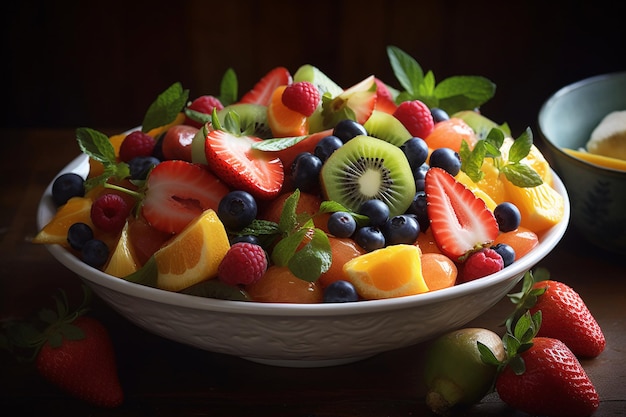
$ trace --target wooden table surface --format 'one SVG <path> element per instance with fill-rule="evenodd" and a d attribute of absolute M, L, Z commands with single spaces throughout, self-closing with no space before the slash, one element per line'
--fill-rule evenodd
<path fill-rule="evenodd" d="M 420 379 L 423 344 L 381 354 L 352 364 L 323 368 L 287 368 L 267 366 L 222 354 L 211 353 L 176 343 L 151 334 L 133 325 L 96 297 L 92 314 L 101 319 L 109 329 L 115 346 L 121 382 L 125 393 L 125 404 L 114 410 L 98 409 L 64 395 L 40 378 L 31 364 L 17 362 L 5 352 L 0 352 L 0 407 L 3 415 L 126 416 L 373 416 L 408 416 L 431 415 L 424 403 L 424 388 Z M 44 247 L 29 242 L 36 232 L 35 211 L 44 189 L 57 172 L 79 153 L 72 130 L 13 130 L 1 129 L 2 146 L 0 170 L 0 321 L 28 315 L 48 304 L 58 288 L 77 292 L 81 281 L 56 261 Z M 604 253 L 588 245 L 572 230 L 568 230 L 564 239 L 540 264 L 550 270 L 553 278 L 567 283 L 580 293 L 604 331 L 607 341 L 606 350 L 597 358 L 581 362 L 599 392 L 601 403 L 595 416 L 626 415 L 626 335 L 626 268 L 621 257 Z M 464 415 L 471 416 L 525 416 L 503 404 L 496 395 L 490 395 Z M 490 328 L 502 334 L 499 324 L 511 309 L 510 301 L 504 300 L 468 325 Z"/>

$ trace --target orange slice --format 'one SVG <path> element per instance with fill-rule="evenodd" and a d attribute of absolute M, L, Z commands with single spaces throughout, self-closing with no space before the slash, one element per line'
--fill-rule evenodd
<path fill-rule="evenodd" d="M 448 257 L 440 253 L 423 253 L 421 257 L 423 277 L 430 291 L 451 287 L 455 284 L 458 273 L 458 269 L 455 263 Z"/>
<path fill-rule="evenodd" d="M 505 178 L 503 178 L 508 200 L 517 206 L 521 215 L 521 219 L 520 226 L 528 229 L 538 234 L 555 225 L 563 219 L 565 208 L 564 200 L 562 196 L 546 182 L 534 187 L 518 187 L 514 185 Z"/>
<path fill-rule="evenodd" d="M 421 252 L 418 246 L 407 244 L 399 244 L 385 247 L 354 258 L 346 263 L 343 268 L 345 273 L 349 280 L 355 287 L 359 295 L 365 299 L 377 299 L 397 297 L 423 293 L 429 290 L 422 275 L 421 264 Z"/>
<path fill-rule="evenodd" d="M 66 203 L 59 208 L 51 220 L 38 233 L 33 239 L 33 243 L 48 244 L 58 244 L 65 247 L 69 247 L 67 240 L 67 233 L 70 226 L 75 223 L 82 222 L 94 229 L 90 215 L 92 203 L 92 199 L 87 197 L 74 197 L 69 199 Z"/>
<path fill-rule="evenodd" d="M 286 85 L 277 87 L 273 94 L 267 110 L 268 123 L 272 132 L 275 137 L 280 137 L 303 136 L 308 134 L 309 128 L 308 118 L 302 114 L 292 110 L 285 106 L 282 101 L 282 95 L 286 87 Z"/>
<path fill-rule="evenodd" d="M 109 260 L 104 272 L 113 276 L 121 278 L 126 276 L 134 272 L 138 269 L 138 264 L 135 258 L 128 236 L 128 231 L 129 225 L 127 221 L 124 227 Z"/>
<path fill-rule="evenodd" d="M 230 247 L 229 241 L 224 227 L 214 210 L 210 209 L 204 212 L 194 220 L 168 243 L 154 254 L 158 272 L 157 287 L 171 291 L 179 291 L 192 285 L 216 277 L 219 264 Z"/>

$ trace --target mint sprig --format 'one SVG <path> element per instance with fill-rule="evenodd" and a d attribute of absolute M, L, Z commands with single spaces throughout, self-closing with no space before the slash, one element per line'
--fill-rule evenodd
<path fill-rule="evenodd" d="M 415 59 L 399 48 L 394 46 L 387 46 L 387 54 L 395 76 L 404 90 L 399 92 L 396 98 L 396 103 L 412 100 L 420 100 L 431 108 L 440 108 L 451 114 L 464 110 L 471 110 L 479 107 L 491 99 L 495 95 L 496 85 L 485 77 L 468 75 L 454 76 L 444 79 L 438 84 L 432 71 L 425 72 Z"/>
<path fill-rule="evenodd" d="M 128 164 L 124 162 L 118 162 L 116 158 L 114 149 L 108 137 L 104 134 L 93 129 L 87 128 L 78 128 L 76 131 L 76 137 L 80 150 L 91 158 L 103 164 L 104 169 L 101 175 L 87 179 L 85 183 L 86 190 L 90 190 L 99 185 L 106 183 L 110 178 L 123 179 L 130 175 L 130 170 Z"/>
<path fill-rule="evenodd" d="M 189 94 L 189 90 L 184 90 L 178 81 L 166 89 L 165 91 L 158 95 L 157 99 L 150 105 L 144 117 L 142 124 L 142 132 L 148 132 L 151 130 L 168 124 L 174 121 L 178 115 L 183 109 L 188 100 Z"/>
<path fill-rule="evenodd" d="M 527 128 L 513 143 L 508 153 L 506 162 L 502 157 L 500 150 L 504 142 L 505 134 L 500 128 L 492 128 L 485 138 L 478 140 L 473 149 L 470 149 L 466 141 L 462 141 L 459 153 L 462 162 L 461 169 L 475 182 L 481 181 L 485 175 L 481 168 L 486 157 L 493 159 L 493 164 L 510 182 L 519 187 L 534 187 L 543 184 L 541 176 L 531 167 L 522 161 L 529 153 L 532 148 L 533 138 L 531 129 Z"/>

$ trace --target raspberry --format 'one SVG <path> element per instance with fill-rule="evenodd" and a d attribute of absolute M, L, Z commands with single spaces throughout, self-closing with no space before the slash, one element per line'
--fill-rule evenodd
<path fill-rule="evenodd" d="M 112 193 L 106 193 L 97 198 L 93 203 L 91 209 L 91 219 L 93 224 L 99 229 L 105 232 L 118 232 L 122 230 L 126 222 L 127 217 L 130 213 L 130 208 L 126 201 L 119 195 Z"/>
<path fill-rule="evenodd" d="M 223 282 L 230 285 L 245 285 L 253 283 L 259 280 L 266 271 L 268 264 L 267 258 L 264 249 L 258 245 L 246 242 L 239 242 L 232 245 L 222 260 L 218 267 L 218 278 Z"/>
<path fill-rule="evenodd" d="M 463 265 L 461 280 L 461 282 L 467 282 L 492 274 L 501 270 L 504 268 L 504 262 L 502 256 L 492 248 L 485 248 L 473 253 L 468 257 Z"/>
<path fill-rule="evenodd" d="M 286 107 L 307 117 L 311 116 L 319 104 L 320 96 L 318 89 L 312 83 L 305 81 L 304 81 L 291 84 L 286 87 L 282 95 L 282 102 Z"/>
<path fill-rule="evenodd" d="M 128 162 L 136 157 L 143 156 L 151 156 L 156 142 L 152 137 L 140 131 L 134 131 L 127 135 L 120 146 L 119 155 L 121 161 Z"/>
<path fill-rule="evenodd" d="M 197 98 L 190 103 L 187 108 L 194 111 L 208 115 L 211 115 L 214 108 L 218 111 L 223 109 L 224 107 L 220 100 L 218 98 L 211 95 L 204 95 Z M 186 116 L 184 123 L 198 128 L 201 128 L 203 124 Z"/>
<path fill-rule="evenodd" d="M 430 134 L 434 127 L 433 117 L 430 110 L 426 104 L 418 100 L 401 102 L 393 114 L 404 126 L 412 136 L 424 139 Z"/>

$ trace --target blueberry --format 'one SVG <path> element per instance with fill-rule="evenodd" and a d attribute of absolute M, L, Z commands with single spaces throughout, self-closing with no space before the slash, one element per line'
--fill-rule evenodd
<path fill-rule="evenodd" d="M 375 227 L 382 226 L 388 220 L 389 216 L 389 209 L 388 205 L 381 200 L 377 199 L 372 199 L 364 202 L 360 207 L 358 211 L 360 215 L 361 214 L 369 218 L 369 225 Z"/>
<path fill-rule="evenodd" d="M 362 125 L 355 121 L 350 119 L 344 119 L 337 123 L 333 130 L 333 135 L 339 138 L 344 143 L 355 137 L 359 135 L 367 135 L 367 131 Z"/>
<path fill-rule="evenodd" d="M 314 154 L 324 163 L 332 153 L 336 150 L 343 145 L 343 141 L 338 137 L 333 135 L 329 135 L 321 139 L 317 144 L 314 149 Z"/>
<path fill-rule="evenodd" d="M 109 249 L 105 243 L 101 240 L 97 239 L 92 239 L 84 243 L 81 253 L 82 260 L 87 264 L 95 268 L 101 268 L 107 262 L 109 254 Z"/>
<path fill-rule="evenodd" d="M 234 230 L 240 230 L 247 226 L 256 218 L 258 210 L 255 198 L 248 192 L 240 190 L 236 190 L 228 193 L 220 200 L 217 213 L 219 218 L 227 229 Z"/>
<path fill-rule="evenodd" d="M 350 282 L 343 280 L 337 280 L 327 286 L 324 291 L 323 296 L 323 301 L 327 303 L 332 303 L 355 302 L 359 300 L 359 297 L 355 288 Z"/>
<path fill-rule="evenodd" d="M 437 123 L 442 121 L 449 120 L 449 114 L 444 110 L 440 108 L 431 108 L 431 114 L 433 118 L 434 123 Z"/>
<path fill-rule="evenodd" d="M 85 194 L 84 179 L 79 175 L 75 173 L 63 173 L 54 180 L 52 187 L 52 197 L 53 201 L 57 207 L 63 205 L 72 197 L 83 197 Z"/>
<path fill-rule="evenodd" d="M 368 226 L 364 226 L 356 230 L 353 236 L 354 241 L 365 250 L 369 252 L 385 247 L 385 239 L 383 233 L 376 227 Z"/>
<path fill-rule="evenodd" d="M 513 203 L 508 202 L 504 202 L 497 205 L 494 209 L 494 215 L 497 221 L 499 228 L 500 232 L 507 232 L 515 230 L 519 227 L 521 220 L 521 214 L 519 210 Z"/>
<path fill-rule="evenodd" d="M 497 244 L 490 247 L 499 254 L 503 258 L 504 268 L 511 264 L 515 261 L 516 254 L 514 249 L 510 245 L 502 243 Z"/>
<path fill-rule="evenodd" d="M 449 148 L 443 147 L 434 150 L 431 154 L 429 161 L 430 167 L 438 167 L 445 170 L 453 176 L 456 176 L 460 170 L 461 166 L 461 162 L 459 154 L 455 151 Z"/>
<path fill-rule="evenodd" d="M 420 227 L 416 218 L 411 215 L 405 214 L 392 217 L 388 220 L 382 228 L 382 232 L 385 238 L 386 245 L 403 244 L 413 244 L 416 240 L 420 231 Z"/>
<path fill-rule="evenodd" d="M 427 212 L 427 204 L 426 195 L 425 191 L 421 190 L 422 191 L 417 191 L 415 195 L 411 204 L 407 210 L 407 213 L 413 215 L 417 218 L 421 231 L 426 231 L 430 224 L 429 219 Z"/>
<path fill-rule="evenodd" d="M 410 166 L 412 169 L 414 171 L 423 165 L 426 161 L 428 157 L 429 149 L 427 144 L 422 138 L 416 137 L 412 137 L 401 145 L 400 148 L 406 156 Z"/>
<path fill-rule="evenodd" d="M 152 168 L 160 163 L 160 160 L 153 156 L 139 156 L 132 159 L 128 162 L 130 173 L 130 178 L 134 180 L 145 180 L 149 172 Z"/>
<path fill-rule="evenodd" d="M 291 173 L 294 187 L 304 192 L 310 192 L 315 190 L 319 185 L 319 177 L 322 166 L 322 162 L 320 158 L 309 152 L 303 152 L 298 155 L 294 161 Z"/>
<path fill-rule="evenodd" d="M 353 216 L 349 213 L 339 211 L 341 212 L 336 212 L 330 215 L 328 219 L 327 226 L 329 232 L 336 237 L 343 238 L 351 237 L 356 230 L 357 224 Z"/>
<path fill-rule="evenodd" d="M 77 250 L 81 250 L 86 242 L 94 238 L 93 229 L 88 225 L 81 222 L 72 224 L 68 229 L 67 238 L 68 243 L 72 248 Z"/>
<path fill-rule="evenodd" d="M 255 244 L 261 246 L 260 241 L 258 237 L 254 235 L 238 235 L 231 238 L 230 241 L 231 246 L 235 244 L 241 242 Z"/>

